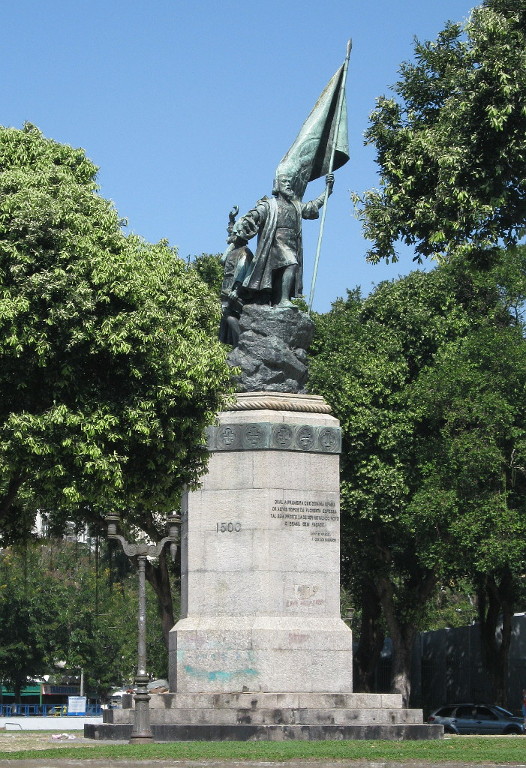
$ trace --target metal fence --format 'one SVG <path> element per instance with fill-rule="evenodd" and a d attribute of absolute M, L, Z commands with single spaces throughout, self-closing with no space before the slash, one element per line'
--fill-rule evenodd
<path fill-rule="evenodd" d="M 0 705 L 0 717 L 27 716 L 52 716 L 57 717 L 68 716 L 68 709 L 66 705 L 38 704 L 20 704 L 11 703 Z M 96 716 L 102 714 L 102 710 L 99 704 L 89 704 L 86 709 L 85 716 Z M 69 716 L 78 716 L 76 712 Z"/>

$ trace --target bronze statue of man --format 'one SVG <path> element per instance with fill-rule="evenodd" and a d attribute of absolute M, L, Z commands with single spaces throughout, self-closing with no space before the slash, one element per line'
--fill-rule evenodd
<path fill-rule="evenodd" d="M 289 174 L 278 174 L 275 180 L 272 197 L 265 197 L 258 201 L 253 209 L 239 219 L 234 225 L 228 242 L 238 245 L 244 243 L 257 234 L 258 242 L 255 254 L 243 277 L 242 287 L 247 293 L 257 296 L 257 303 L 269 303 L 278 307 L 292 307 L 290 299 L 302 294 L 303 259 L 302 244 L 302 219 L 317 219 L 325 198 L 325 193 L 310 202 L 302 202 L 295 193 Z M 335 176 L 331 173 L 326 176 L 327 194 L 331 195 Z"/>

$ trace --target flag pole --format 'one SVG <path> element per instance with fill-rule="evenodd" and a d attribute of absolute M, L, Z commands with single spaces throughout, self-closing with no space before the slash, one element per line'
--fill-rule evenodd
<path fill-rule="evenodd" d="M 337 108 L 337 118 L 335 123 L 336 129 L 336 133 L 331 150 L 328 173 L 332 173 L 334 162 L 339 127 L 343 107 L 348 67 L 352 45 L 352 41 L 350 38 L 347 44 L 346 56 L 343 67 L 342 78 Z M 326 186 L 325 190 L 317 245 L 310 291 L 308 310 L 310 314 L 312 307 L 320 254 L 323 236 L 328 196 L 328 189 Z"/>

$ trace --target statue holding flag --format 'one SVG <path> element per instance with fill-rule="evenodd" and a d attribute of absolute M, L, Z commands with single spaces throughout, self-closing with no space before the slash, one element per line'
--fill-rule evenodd
<path fill-rule="evenodd" d="M 290 298 L 301 294 L 303 289 L 302 277 L 303 269 L 302 234 L 302 219 L 316 219 L 320 216 L 318 212 L 327 197 L 323 194 L 311 202 L 303 203 L 296 197 L 293 186 L 293 182 L 289 174 L 280 172 L 275 179 L 272 198 L 266 197 L 257 202 L 256 206 L 239 220 L 234 226 L 228 241 L 240 248 L 250 239 L 258 233 L 258 246 L 249 268 L 244 276 L 242 284 L 243 288 L 252 295 L 258 294 L 263 303 L 268 303 L 278 307 L 292 307 Z M 327 196 L 331 194 L 334 180 L 333 174 L 327 174 Z"/>
<path fill-rule="evenodd" d="M 234 225 L 229 241 L 232 247 L 242 247 L 252 237 L 258 233 L 258 246 L 250 267 L 244 276 L 242 286 L 250 295 L 259 294 L 258 301 L 282 307 L 290 306 L 290 298 L 302 293 L 302 268 L 301 219 L 318 219 L 318 212 L 331 194 L 334 181 L 333 172 L 349 160 L 345 90 L 346 71 L 350 49 L 349 45 L 345 62 L 328 83 L 293 144 L 280 163 L 276 171 L 272 198 L 265 197 Z M 302 199 L 308 182 L 326 175 L 326 192 L 311 202 L 303 203 Z"/>
<path fill-rule="evenodd" d="M 272 196 L 260 199 L 252 209 L 229 227 L 228 248 L 224 255 L 225 275 L 222 291 L 223 313 L 220 338 L 235 347 L 230 356 L 232 365 L 248 371 L 268 370 L 268 387 L 257 372 L 252 383 L 241 382 L 244 389 L 271 389 L 283 391 L 301 391 L 306 377 L 306 339 L 312 335 L 310 318 L 302 312 L 303 318 L 295 317 L 299 311 L 290 300 L 303 293 L 303 278 L 302 219 L 319 219 L 319 210 L 323 209 L 314 270 L 316 274 L 327 201 L 333 189 L 335 171 L 349 160 L 345 85 L 350 49 L 350 41 L 345 61 L 327 85 L 290 148 L 279 164 L 275 173 Z M 302 202 L 308 182 L 323 177 L 327 180 L 324 193 L 310 202 Z M 278 383 L 279 372 L 275 372 L 278 345 L 280 346 L 281 364 L 288 372 L 296 367 L 304 369 L 291 384 L 290 376 Z M 302 325 L 301 340 L 291 338 L 286 341 L 287 351 L 281 347 L 287 334 L 284 330 L 277 331 L 277 324 L 290 327 L 291 335 L 298 322 Z M 255 254 L 247 246 L 247 242 L 257 234 L 258 238 Z M 268 355 L 262 347 L 261 338 L 268 334 Z M 295 360 L 284 361 L 283 356 L 292 352 Z M 314 282 L 311 291 L 311 305 Z"/>

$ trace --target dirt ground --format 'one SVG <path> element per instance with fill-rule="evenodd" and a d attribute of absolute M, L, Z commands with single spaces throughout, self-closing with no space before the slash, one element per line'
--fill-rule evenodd
<path fill-rule="evenodd" d="M 75 731 L 63 732 L 58 729 L 55 731 L 28 731 L 0 730 L 0 753 L 5 752 L 10 752 L 28 749 L 40 749 L 82 746 L 95 746 L 100 745 L 100 742 L 84 739 L 81 731 Z"/>

